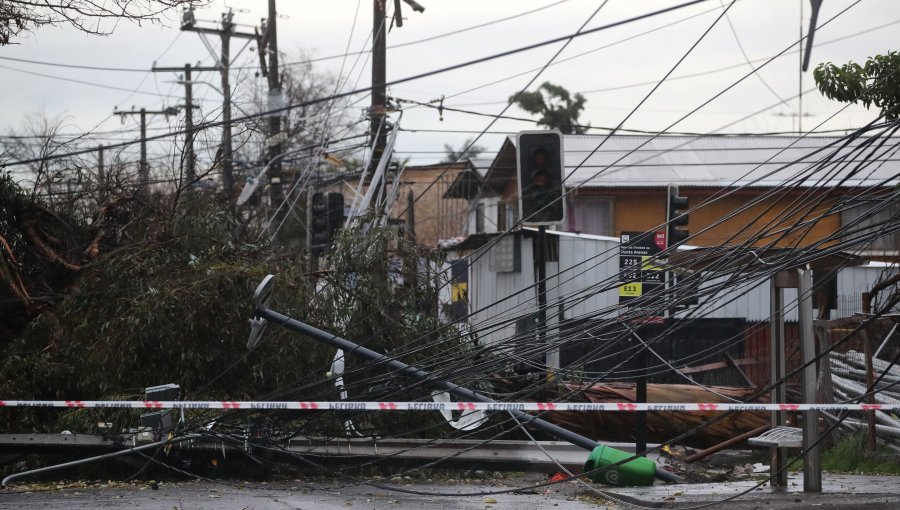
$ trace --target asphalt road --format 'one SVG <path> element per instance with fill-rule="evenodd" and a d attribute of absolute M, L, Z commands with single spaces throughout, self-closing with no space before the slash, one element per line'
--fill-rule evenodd
<path fill-rule="evenodd" d="M 659 485 L 652 487 L 616 488 L 615 492 L 621 496 L 639 499 L 647 506 L 655 508 L 694 508 L 732 496 L 741 495 L 734 500 L 711 507 L 739 510 L 891 510 L 900 509 L 900 476 L 882 476 L 823 474 L 822 493 L 808 494 L 803 492 L 803 479 L 801 473 L 793 473 L 789 476 L 787 488 L 773 488 L 766 486 L 755 488 L 757 482 L 746 480 L 742 481 L 683 485 Z"/>
<path fill-rule="evenodd" d="M 344 487 L 332 482 L 249 484 L 225 485 L 211 482 L 161 483 L 156 491 L 147 483 L 119 487 L 66 487 L 35 492 L 23 492 L 24 486 L 0 493 L 0 508 L 39 510 L 62 508 L 69 510 L 119 508 L 137 508 L 153 510 L 250 510 L 289 509 L 293 510 L 402 509 L 475 509 L 522 510 L 540 508 L 555 508 L 579 510 L 595 510 L 605 507 L 587 498 L 576 496 L 577 490 L 571 484 L 524 493 L 456 497 L 452 494 L 506 489 L 526 484 L 517 480 L 509 484 L 484 483 L 471 481 L 432 483 L 413 481 L 409 483 L 394 482 L 401 488 L 433 493 L 429 495 L 404 494 L 365 486 Z"/>
<path fill-rule="evenodd" d="M 286 509 L 296 510 L 371 509 L 477 509 L 520 510 L 554 508 L 578 510 L 621 509 L 630 507 L 605 500 L 571 482 L 543 488 L 495 495 L 473 494 L 520 487 L 545 480 L 535 475 L 502 480 L 402 480 L 388 482 L 401 489 L 416 491 L 423 494 L 402 493 L 368 486 L 348 486 L 326 479 L 269 483 L 243 482 L 164 482 L 155 485 L 149 482 L 118 483 L 18 484 L 0 492 L 0 508 L 39 510 L 62 508 L 69 510 L 120 508 L 135 508 L 155 510 L 253 510 Z M 789 488 L 777 490 L 766 487 L 753 490 L 739 499 L 710 507 L 740 510 L 884 510 L 900 508 L 900 477 L 840 475 L 825 475 L 822 494 L 803 494 L 800 476 L 791 477 Z M 622 499 L 650 508 L 696 508 L 745 491 L 753 486 L 752 481 L 678 485 L 613 489 Z"/>

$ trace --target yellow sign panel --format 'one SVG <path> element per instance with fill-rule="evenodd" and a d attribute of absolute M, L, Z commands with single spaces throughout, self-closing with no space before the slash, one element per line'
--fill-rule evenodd
<path fill-rule="evenodd" d="M 642 260 L 641 267 L 642 270 L 663 270 L 660 266 L 655 265 L 649 261 L 654 257 L 648 256 L 642 256 L 641 259 Z"/>
<path fill-rule="evenodd" d="M 455 303 L 458 302 L 468 302 L 467 282 L 454 282 L 451 286 L 451 301 Z"/>
<path fill-rule="evenodd" d="M 624 284 L 619 287 L 619 297 L 640 297 L 642 294 L 642 283 L 638 282 Z"/>

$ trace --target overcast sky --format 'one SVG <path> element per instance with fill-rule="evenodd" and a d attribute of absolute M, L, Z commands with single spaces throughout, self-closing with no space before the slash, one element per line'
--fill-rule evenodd
<path fill-rule="evenodd" d="M 122 124 L 112 109 L 157 108 L 182 102 L 183 89 L 174 74 L 77 69 L 35 64 L 39 62 L 149 70 L 153 63 L 163 66 L 213 62 L 198 34 L 180 31 L 177 12 L 159 24 L 120 23 L 109 37 L 87 35 L 68 27 L 40 29 L 17 39 L 15 44 L 0 48 L 0 133 L 20 130 L 30 115 L 64 116 L 71 132 L 134 129 L 136 118 Z M 796 130 L 800 74 L 797 50 L 802 10 L 804 32 L 809 25 L 809 0 L 739 0 L 671 76 L 623 126 L 630 129 L 662 130 L 751 71 L 740 48 L 755 65 L 791 46 L 787 53 L 674 127 L 673 131 L 767 132 Z M 681 3 L 662 1 L 609 0 L 595 15 L 601 1 L 575 0 L 418 0 L 427 10 L 418 14 L 403 3 L 404 25 L 388 33 L 388 81 L 399 79 L 576 32 L 589 18 L 588 29 Z M 531 86 L 550 81 L 588 98 L 581 120 L 594 126 L 616 126 L 653 87 L 679 60 L 723 11 L 720 0 L 711 1 L 576 38 Z M 287 62 L 301 60 L 304 53 L 315 57 L 350 56 L 317 61 L 316 70 L 346 79 L 344 90 L 362 89 L 370 84 L 369 56 L 352 54 L 369 50 L 372 16 L 372 1 L 335 0 L 327 1 L 279 0 L 279 46 Z M 495 115 L 502 111 L 509 96 L 526 85 L 563 45 L 558 43 L 495 60 L 393 86 L 388 90 L 391 96 L 425 102 L 444 96 L 446 105 Z M 822 24 L 853 3 L 847 0 L 824 0 L 809 71 L 802 74 L 803 89 L 813 88 L 812 69 L 825 60 L 840 64 L 899 49 L 900 1 L 863 0 L 822 28 Z M 397 148 L 415 164 L 439 161 L 446 143 L 457 147 L 470 135 L 453 131 L 481 131 L 489 126 L 490 117 L 444 111 L 442 122 L 437 111 L 419 107 L 404 111 Z M 855 106 L 831 118 L 842 106 L 812 92 L 803 95 L 803 129 L 853 129 L 872 119 L 875 114 Z M 217 21 L 225 7 L 232 7 L 240 30 L 250 31 L 266 14 L 266 0 L 216 1 L 196 13 L 199 20 Z M 235 61 L 232 79 L 248 88 L 264 83 L 254 76 L 258 60 L 248 47 Z M 214 111 L 222 100 L 212 88 L 197 86 L 205 110 Z M 490 130 L 500 132 L 535 128 L 533 123 L 501 119 Z M 486 134 L 478 143 L 496 152 L 504 134 Z M 355 119 L 370 100 L 362 93 L 350 114 Z M 102 135 L 108 141 L 134 137 L 128 132 Z M 209 72 L 200 78 L 218 86 L 219 77 Z M 785 103 L 741 121 L 744 117 L 781 101 Z M 59 77 L 111 87 L 106 88 L 52 78 Z M 510 108 L 505 115 L 528 116 L 517 108 Z M 232 55 L 244 45 L 242 40 L 232 41 Z M 153 127 L 166 127 L 165 118 L 154 118 Z M 730 67 L 726 70 L 680 79 L 675 78 Z M 207 40 L 218 52 L 218 39 Z"/>

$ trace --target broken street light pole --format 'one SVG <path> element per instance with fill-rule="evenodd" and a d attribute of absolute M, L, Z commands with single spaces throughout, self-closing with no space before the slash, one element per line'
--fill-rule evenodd
<path fill-rule="evenodd" d="M 476 402 L 494 403 L 497 402 L 481 394 L 448 381 L 438 379 L 430 373 L 387 356 L 269 309 L 268 304 L 274 282 L 274 275 L 269 275 L 259 285 L 254 296 L 255 321 L 271 320 L 276 324 L 309 337 L 370 361 L 381 364 L 406 376 L 427 382 L 457 397 Z M 592 452 L 586 467 L 587 471 L 623 462 L 603 471 L 600 480 L 612 484 L 628 484 L 629 480 L 640 480 L 632 485 L 651 485 L 653 476 L 667 482 L 681 482 L 680 477 L 664 470 L 655 469 L 655 463 L 640 457 L 622 463 L 633 455 L 613 449 L 591 439 L 521 411 L 511 410 L 510 412 L 518 419 L 558 438 Z M 253 331 L 249 344 L 257 345 L 261 329 Z"/>

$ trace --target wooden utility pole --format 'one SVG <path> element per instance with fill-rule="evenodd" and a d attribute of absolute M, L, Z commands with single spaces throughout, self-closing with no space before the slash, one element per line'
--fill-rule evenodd
<path fill-rule="evenodd" d="M 140 189 L 143 193 L 148 189 L 149 181 L 149 166 L 147 160 L 146 133 L 146 109 L 141 107 L 140 112 L 140 156 L 139 179 Z"/>
<path fill-rule="evenodd" d="M 387 25 L 386 0 L 373 0 L 373 35 L 372 58 L 371 101 L 369 112 L 370 122 L 370 142 L 373 148 L 370 168 L 373 172 L 378 166 L 383 155 L 387 138 L 387 128 L 386 117 L 387 113 L 386 78 L 386 39 Z M 401 27 L 403 23 L 400 0 L 394 0 L 394 17 L 396 26 Z M 379 183 L 371 205 L 377 210 L 381 208 L 377 203 L 378 199 L 382 194 L 386 180 L 385 175 Z M 418 12 L 424 12 L 424 7 L 413 0 L 402 0 Z"/>
<path fill-rule="evenodd" d="M 223 101 L 223 120 L 221 145 L 222 149 L 222 181 L 225 194 L 230 196 L 234 188 L 233 167 L 231 109 L 230 64 L 230 40 L 234 26 L 232 22 L 233 14 L 230 10 L 222 16 L 221 45 L 221 55 L 220 60 Z"/>
<path fill-rule="evenodd" d="M 268 59 L 267 74 L 269 88 L 268 95 L 268 110 L 278 110 L 269 114 L 268 147 L 268 155 L 270 183 L 270 198 L 272 207 L 277 208 L 282 198 L 282 167 L 281 156 L 283 149 L 283 142 L 281 134 L 281 119 L 284 102 L 279 74 L 279 60 L 277 38 L 277 16 L 275 0 L 268 0 L 268 14 L 265 38 Z"/>
<path fill-rule="evenodd" d="M 185 126 L 186 132 L 185 139 L 185 143 L 187 170 L 187 178 L 188 186 L 192 186 L 196 179 L 196 170 L 195 165 L 196 161 L 193 143 L 194 138 L 193 123 L 193 111 L 192 70 L 191 66 L 188 62 L 184 68 L 185 94 L 185 100 L 186 104 L 185 109 L 186 114 L 185 121 Z"/>
<path fill-rule="evenodd" d="M 101 145 L 98 146 L 98 164 L 97 169 L 101 202 L 107 200 L 108 185 L 108 181 L 105 170 L 104 153 L 104 147 Z"/>
<path fill-rule="evenodd" d="M 386 113 L 386 0 L 373 0 L 373 35 L 371 89 L 370 122 L 370 134 L 373 151 L 370 165 L 373 170 L 378 166 L 386 144 L 386 129 L 383 123 Z M 374 195 L 379 197 L 379 192 Z"/>
<path fill-rule="evenodd" d="M 177 107 L 169 107 L 161 110 L 153 111 L 149 111 L 143 108 L 137 111 L 133 110 L 129 111 L 120 111 L 114 110 L 114 115 L 118 115 L 124 122 L 124 117 L 128 115 L 139 115 L 140 123 L 140 155 L 139 178 L 139 187 L 142 192 L 146 192 L 149 185 L 149 166 L 147 160 L 146 119 L 148 115 L 163 115 L 168 116 L 173 115 L 177 115 L 178 111 Z"/>
<path fill-rule="evenodd" d="M 221 74 L 221 81 L 223 101 L 221 152 L 222 156 L 222 182 L 225 193 L 230 196 L 234 186 L 233 157 L 232 128 L 232 111 L 230 77 L 230 38 L 235 37 L 256 40 L 260 40 L 257 33 L 243 33 L 234 31 L 233 13 L 230 9 L 222 15 L 221 29 L 197 27 L 193 12 L 190 8 L 184 16 L 181 27 L 181 31 L 192 31 L 201 35 L 205 34 L 218 35 L 221 40 L 221 45 L 217 68 Z"/>
<path fill-rule="evenodd" d="M 98 178 L 102 184 L 100 185 L 105 185 L 106 175 L 105 177 L 104 158 L 104 148 L 101 144 L 98 147 Z"/>
<path fill-rule="evenodd" d="M 193 125 L 193 109 L 197 107 L 193 104 L 192 75 L 192 71 L 218 71 L 219 67 L 207 67 L 199 66 L 193 67 L 188 62 L 182 67 L 158 67 L 154 66 L 151 70 L 153 72 L 184 72 L 183 81 L 185 88 L 185 153 L 184 160 L 186 168 L 186 176 L 187 186 L 193 185 L 197 178 L 195 164 L 196 160 L 193 145 L 194 134 Z"/>
<path fill-rule="evenodd" d="M 275 0 L 268 0 L 268 18 L 263 20 L 262 29 L 263 34 L 258 43 L 261 72 L 267 79 L 269 88 L 267 96 L 268 133 L 266 144 L 266 163 L 268 167 L 270 199 L 270 204 L 273 216 L 269 224 L 274 227 L 271 233 L 271 241 L 277 242 L 277 225 L 281 223 L 280 218 L 288 212 L 280 206 L 283 199 L 283 191 L 282 158 L 284 143 L 286 138 L 282 132 L 281 117 L 283 113 L 284 103 L 279 72 L 279 58 L 277 40 L 277 13 Z"/>

